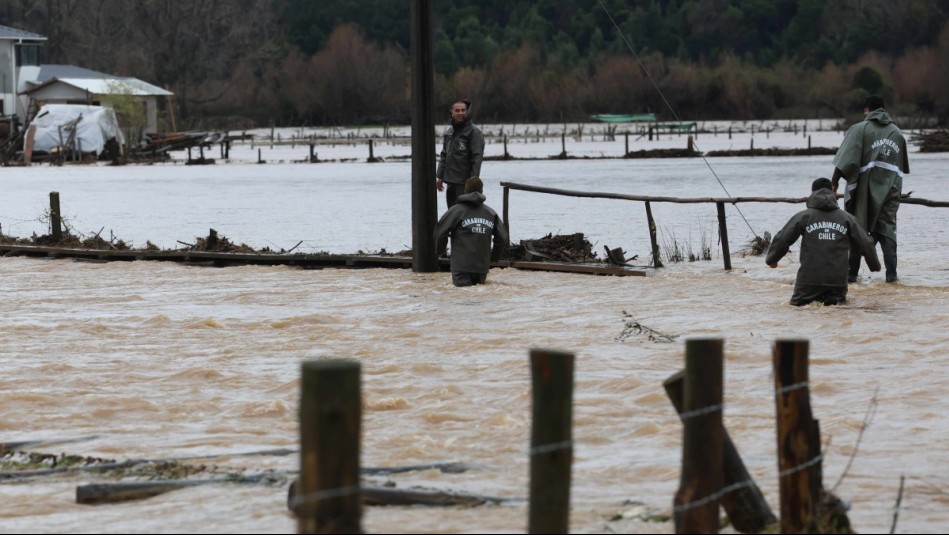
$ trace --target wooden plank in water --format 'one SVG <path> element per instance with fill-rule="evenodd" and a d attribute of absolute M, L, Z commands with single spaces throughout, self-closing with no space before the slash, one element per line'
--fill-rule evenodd
<path fill-rule="evenodd" d="M 58 258 L 71 258 L 76 260 L 105 262 L 112 261 L 130 261 L 145 260 L 178 262 L 190 265 L 217 267 L 245 265 L 283 265 L 299 267 L 306 269 L 336 268 L 362 269 L 373 268 L 413 268 L 411 256 L 319 254 L 236 253 L 180 250 L 167 251 L 109 250 L 63 247 L 0 244 L 0 255 Z M 492 267 L 616 276 L 646 276 L 646 270 L 608 264 L 586 263 L 509 261 L 492 262 Z M 443 271 L 450 270 L 450 259 L 441 257 L 439 264 Z"/>
<path fill-rule="evenodd" d="M 511 261 L 510 267 L 518 269 L 564 272 L 575 273 L 600 275 L 623 276 L 646 276 L 646 271 L 627 267 L 604 264 L 576 263 L 538 262 L 533 262 Z"/>

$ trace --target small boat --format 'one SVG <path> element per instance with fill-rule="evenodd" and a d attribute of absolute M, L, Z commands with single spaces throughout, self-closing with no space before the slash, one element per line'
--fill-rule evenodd
<path fill-rule="evenodd" d="M 651 113 L 647 113 L 645 114 L 599 114 L 591 115 L 591 117 L 594 121 L 612 123 L 643 122 L 654 122 L 656 119 L 655 114 Z"/>

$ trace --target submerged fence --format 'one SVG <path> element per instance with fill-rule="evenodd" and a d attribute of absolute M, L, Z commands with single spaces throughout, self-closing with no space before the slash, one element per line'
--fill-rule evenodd
<path fill-rule="evenodd" d="M 711 197 L 691 198 L 633 195 L 614 193 L 577 191 L 522 184 L 502 181 L 503 201 L 502 216 L 510 235 L 512 225 L 509 212 L 509 200 L 510 190 L 514 190 L 582 198 L 595 198 L 644 202 L 651 247 L 652 264 L 656 269 L 663 266 L 657 240 L 657 228 L 652 212 L 651 203 L 695 204 L 700 203 L 716 205 L 722 256 L 725 270 L 732 270 L 726 221 L 725 204 L 736 205 L 742 203 L 791 203 L 798 204 L 807 202 L 807 197 L 737 197 L 715 198 Z M 903 204 L 914 204 L 932 207 L 949 207 L 949 201 L 937 201 L 905 196 L 899 201 Z"/>
<path fill-rule="evenodd" d="M 746 533 L 760 532 L 779 522 L 781 533 L 850 532 L 845 512 L 827 508 L 822 481 L 822 458 L 818 423 L 812 416 L 809 398 L 808 365 L 808 340 L 777 340 L 773 347 L 773 359 L 780 500 L 780 521 L 774 514 L 745 467 L 724 426 L 723 339 L 686 340 L 684 369 L 662 383 L 683 425 L 683 446 L 680 485 L 672 500 L 676 533 L 704 532 L 713 534 L 720 529 L 719 509 L 723 508 L 735 530 Z M 299 533 L 361 533 L 362 491 L 359 479 L 361 400 L 359 362 L 342 359 L 303 363 L 300 412 L 300 477 L 287 503 L 297 516 Z M 573 456 L 572 410 L 575 357 L 570 353 L 533 348 L 529 353 L 533 392 L 528 521 L 528 533 L 567 533 L 569 529 L 570 487 Z"/>

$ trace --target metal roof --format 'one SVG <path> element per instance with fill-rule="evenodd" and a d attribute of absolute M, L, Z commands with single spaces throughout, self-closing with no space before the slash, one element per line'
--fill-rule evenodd
<path fill-rule="evenodd" d="M 52 78 L 22 93 L 25 94 L 32 94 L 42 89 L 58 83 L 66 84 L 80 89 L 90 94 L 99 95 L 118 94 L 140 96 L 170 96 L 174 93 L 135 78 L 114 77 L 109 75 L 102 75 L 104 78 Z"/>
<path fill-rule="evenodd" d="M 72 65 L 52 64 L 44 64 L 40 66 L 40 70 L 35 81 L 42 83 L 54 79 L 78 78 L 101 79 L 110 79 L 115 77 L 111 75 Z"/>
<path fill-rule="evenodd" d="M 38 34 L 1 25 L 0 26 L 0 39 L 5 40 L 21 40 L 44 41 L 48 39 L 44 36 Z"/>

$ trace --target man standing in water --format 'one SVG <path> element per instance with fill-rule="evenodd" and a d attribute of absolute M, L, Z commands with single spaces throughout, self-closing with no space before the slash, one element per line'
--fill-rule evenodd
<path fill-rule="evenodd" d="M 480 177 L 485 145 L 483 134 L 472 122 L 469 112 L 471 103 L 469 99 L 453 103 L 450 111 L 452 124 L 445 130 L 443 146 L 436 172 L 436 190 L 441 191 L 446 190 L 446 198 L 448 209 L 454 205 L 459 195 L 463 195 L 466 180 L 471 177 Z"/>
<path fill-rule="evenodd" d="M 505 224 L 493 209 L 484 204 L 483 183 L 478 177 L 471 177 L 465 184 L 465 193 L 459 196 L 456 203 L 438 221 L 434 236 L 438 253 L 444 254 L 443 246 L 451 236 L 451 251 L 450 266 L 453 284 L 459 287 L 483 284 L 486 280 L 491 261 L 499 260 L 508 243 L 509 238 Z"/>
<path fill-rule="evenodd" d="M 886 111 L 883 99 L 878 96 L 869 96 L 864 103 L 865 120 L 850 127 L 834 158 L 834 172 L 832 178 L 832 190 L 836 194 L 840 178 L 846 179 L 845 204 L 846 211 L 854 215 L 860 223 L 880 245 L 886 270 L 885 282 L 897 282 L 897 256 L 896 217 L 900 202 L 903 177 L 909 173 L 907 144 L 898 127 L 894 124 Z M 848 282 L 856 282 L 860 266 L 860 253 L 852 250 L 849 261 Z"/>
<path fill-rule="evenodd" d="M 775 236 L 767 253 L 766 262 L 769 267 L 776 268 L 778 261 L 786 255 L 790 247 L 801 236 L 800 264 L 790 304 L 801 307 L 813 301 L 819 301 L 826 305 L 835 305 L 845 301 L 847 293 L 848 251 L 852 256 L 854 251 L 864 256 L 872 272 L 881 269 L 874 242 L 854 216 L 840 209 L 830 179 L 819 178 L 812 183 L 812 192 L 806 203 L 807 209 L 795 214 Z"/>

